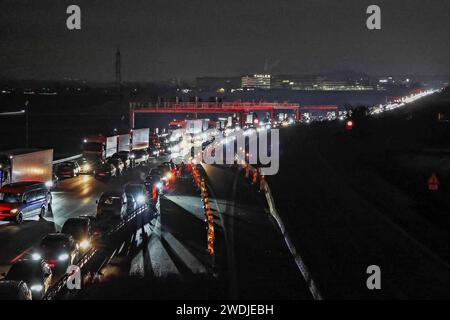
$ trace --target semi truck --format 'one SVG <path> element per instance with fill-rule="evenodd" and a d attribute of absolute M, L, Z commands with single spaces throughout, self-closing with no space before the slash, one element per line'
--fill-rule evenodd
<path fill-rule="evenodd" d="M 125 151 L 129 152 L 131 149 L 131 134 L 123 134 L 118 136 L 118 152 Z"/>
<path fill-rule="evenodd" d="M 129 133 L 117 135 L 101 135 L 103 134 L 88 137 L 84 139 L 83 143 L 82 152 L 83 156 L 89 161 L 95 161 L 99 160 L 103 161 L 109 158 L 119 151 L 127 151 L 129 152 L 135 150 L 145 149 L 149 147 L 149 128 L 145 128 L 143 129 L 133 129 Z"/>
<path fill-rule="evenodd" d="M 203 123 L 201 119 L 197 120 L 197 119 L 195 120 L 187 120 L 186 123 L 186 133 L 191 134 L 196 134 L 202 132 L 203 124 Z"/>
<path fill-rule="evenodd" d="M 149 128 L 144 128 L 142 129 L 133 129 L 131 132 L 131 150 L 134 150 L 147 149 L 149 146 L 150 131 Z"/>
<path fill-rule="evenodd" d="M 83 140 L 83 150 L 82 152 L 84 157 L 89 160 L 95 160 L 99 159 L 101 160 L 105 160 L 110 157 L 117 152 L 118 146 L 119 136 L 117 135 L 103 136 L 105 135 L 99 135 L 95 136 L 91 136 Z"/>
<path fill-rule="evenodd" d="M 53 149 L 46 149 L 42 150 L 38 149 L 14 149 L 16 150 L 0 151 L 0 187 L 7 184 L 21 182 L 42 182 L 50 186 L 53 179 L 52 164 L 53 166 Z"/>

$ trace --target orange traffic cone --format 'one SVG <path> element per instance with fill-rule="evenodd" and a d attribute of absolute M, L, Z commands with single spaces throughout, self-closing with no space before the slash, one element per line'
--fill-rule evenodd
<path fill-rule="evenodd" d="M 438 191 L 440 182 L 439 181 L 435 173 L 432 173 L 428 180 L 428 190 L 433 191 Z"/>
<path fill-rule="evenodd" d="M 245 168 L 245 177 L 248 178 L 249 178 L 250 170 L 250 166 L 247 164 Z"/>
<path fill-rule="evenodd" d="M 264 175 L 261 175 L 260 178 L 260 192 L 264 192 L 265 190 L 264 191 L 265 185 L 265 179 Z"/>
<path fill-rule="evenodd" d="M 253 171 L 252 184 L 256 184 L 257 180 L 258 174 L 257 170 L 255 170 Z"/>

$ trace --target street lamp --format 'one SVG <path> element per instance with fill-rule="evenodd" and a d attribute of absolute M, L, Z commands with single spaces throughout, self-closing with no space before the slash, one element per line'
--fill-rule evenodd
<path fill-rule="evenodd" d="M 27 100 L 24 105 L 25 109 L 19 111 L 5 112 L 0 113 L 0 116 L 10 116 L 25 115 L 25 147 L 28 148 L 29 146 L 29 112 L 28 107 L 29 101 Z"/>

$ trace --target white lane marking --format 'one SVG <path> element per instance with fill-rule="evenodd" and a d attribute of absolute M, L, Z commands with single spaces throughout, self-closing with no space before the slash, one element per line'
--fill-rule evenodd
<path fill-rule="evenodd" d="M 177 255 L 194 274 L 205 274 L 208 272 L 204 266 L 184 245 L 169 232 L 165 232 L 161 235 L 175 252 Z"/>

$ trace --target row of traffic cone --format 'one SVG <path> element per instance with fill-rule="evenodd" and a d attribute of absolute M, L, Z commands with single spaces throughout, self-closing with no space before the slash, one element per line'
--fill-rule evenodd
<path fill-rule="evenodd" d="M 247 163 L 245 167 L 245 177 L 251 180 L 251 184 L 255 186 L 258 186 L 260 192 L 264 192 L 265 190 L 265 186 L 266 180 L 265 182 L 265 177 L 260 171 L 260 169 L 255 168 L 251 168 L 249 164 Z M 259 186 L 258 183 L 258 177 L 259 179 Z"/>
<path fill-rule="evenodd" d="M 203 206 L 207 224 L 207 251 L 210 256 L 214 256 L 214 242 L 215 238 L 214 225 L 214 219 L 211 206 L 209 201 L 209 197 L 204 178 L 201 178 L 200 186 L 201 196 L 204 205 Z"/>

